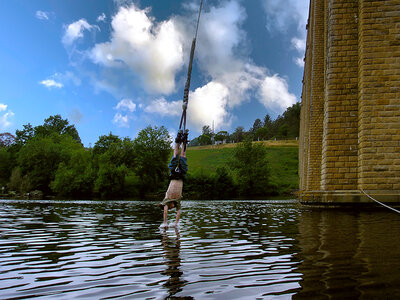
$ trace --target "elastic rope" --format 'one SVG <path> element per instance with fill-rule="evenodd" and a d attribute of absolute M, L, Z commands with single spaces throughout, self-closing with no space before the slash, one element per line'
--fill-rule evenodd
<path fill-rule="evenodd" d="M 400 211 L 389 206 L 375 199 L 369 195 L 362 189 L 359 190 L 363 193 L 367 196 L 367 197 L 381 205 L 396 212 L 397 213 L 399 213 L 400 215 Z"/>

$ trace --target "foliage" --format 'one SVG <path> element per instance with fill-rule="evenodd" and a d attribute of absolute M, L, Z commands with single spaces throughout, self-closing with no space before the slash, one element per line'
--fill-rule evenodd
<path fill-rule="evenodd" d="M 244 127 L 242 126 L 240 126 L 236 128 L 234 133 L 232 134 L 231 139 L 232 140 L 237 143 L 242 142 L 244 140 L 245 134 Z"/>
<path fill-rule="evenodd" d="M 254 196 L 259 195 L 264 195 L 268 193 L 269 181 L 269 172 L 268 163 L 266 159 L 266 148 L 261 144 L 253 143 L 249 140 L 245 140 L 244 142 L 237 145 L 234 150 L 233 158 L 231 163 L 231 167 L 235 173 L 238 186 L 241 194 Z"/>
<path fill-rule="evenodd" d="M 95 174 L 92 168 L 90 151 L 82 148 L 72 149 L 69 160 L 64 162 L 64 161 L 60 163 L 55 174 L 55 177 L 50 186 L 52 190 L 61 196 L 69 196 L 75 198 L 86 197 L 90 198 L 92 194 L 92 188 Z"/>
<path fill-rule="evenodd" d="M 201 135 L 197 138 L 200 145 L 202 146 L 206 145 L 210 145 L 212 144 L 212 140 L 210 136 L 208 135 L 202 134 L 204 135 Z"/>
<path fill-rule="evenodd" d="M 53 133 L 51 136 L 37 137 L 30 139 L 23 148 L 19 151 L 17 159 L 19 167 L 21 168 L 22 176 L 27 176 L 33 188 L 48 193 L 50 192 L 50 184 L 54 179 L 58 167 L 61 162 L 66 162 L 70 159 L 72 150 L 83 147 L 68 135 L 63 136 Z"/>
<path fill-rule="evenodd" d="M 15 136 L 10 133 L 6 132 L 7 133 L 0 133 L 0 147 L 9 147 L 15 143 Z"/>
<path fill-rule="evenodd" d="M 225 142 L 229 141 L 229 133 L 226 131 L 219 131 L 215 136 L 214 138 L 216 142 L 222 142 L 226 141 Z"/>
<path fill-rule="evenodd" d="M 8 180 L 11 174 L 11 155 L 7 150 L 5 147 L 0 147 L 0 188 L 8 183 Z"/>
<path fill-rule="evenodd" d="M 135 172 L 139 177 L 141 195 L 145 195 L 147 193 L 157 191 L 164 185 L 168 172 L 167 164 L 171 148 L 170 146 L 171 142 L 168 131 L 162 126 L 159 128 L 149 126 L 139 132 L 133 143 L 134 152 L 136 156 L 135 161 Z"/>
<path fill-rule="evenodd" d="M 81 140 L 77 131 L 74 125 L 69 125 L 69 121 L 66 119 L 62 119 L 61 115 L 55 115 L 45 119 L 44 125 L 40 125 L 34 128 L 34 136 L 41 136 L 43 137 L 52 135 L 54 133 L 61 135 L 68 135 L 73 138 L 76 142 L 81 143 Z"/>

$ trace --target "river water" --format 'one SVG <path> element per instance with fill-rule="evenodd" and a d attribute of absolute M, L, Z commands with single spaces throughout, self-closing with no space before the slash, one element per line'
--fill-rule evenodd
<path fill-rule="evenodd" d="M 400 299 L 400 216 L 389 210 L 336 210 L 302 208 L 294 201 L 182 201 L 182 220 L 178 228 L 159 229 L 163 215 L 154 202 L 132 201 L 24 201 L 2 200 L 0 204 L 0 298 L 85 299 L 229 299 Z M 174 214 L 169 215 L 171 223 Z"/>

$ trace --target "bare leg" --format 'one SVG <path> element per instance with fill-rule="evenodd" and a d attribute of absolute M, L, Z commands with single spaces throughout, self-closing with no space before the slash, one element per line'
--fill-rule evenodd
<path fill-rule="evenodd" d="M 176 157 L 179 153 L 180 144 L 175 143 L 174 149 L 174 153 L 173 156 Z"/>
<path fill-rule="evenodd" d="M 164 225 L 167 225 L 167 221 L 168 209 L 168 205 L 164 205 L 164 211 L 163 215 Z"/>
<path fill-rule="evenodd" d="M 180 208 L 178 211 L 177 209 L 176 218 L 176 224 L 178 224 L 180 218 L 181 212 Z"/>

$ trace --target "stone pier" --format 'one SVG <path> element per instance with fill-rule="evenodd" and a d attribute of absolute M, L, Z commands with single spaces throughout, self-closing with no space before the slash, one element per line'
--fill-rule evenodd
<path fill-rule="evenodd" d="M 300 134 L 299 165 L 300 186 L 299 197 L 300 202 L 306 204 L 330 204 L 372 202 L 369 198 L 363 194 L 362 190 L 379 201 L 400 203 L 400 0 L 311 0 L 307 32 L 307 39 L 302 98 Z"/>

